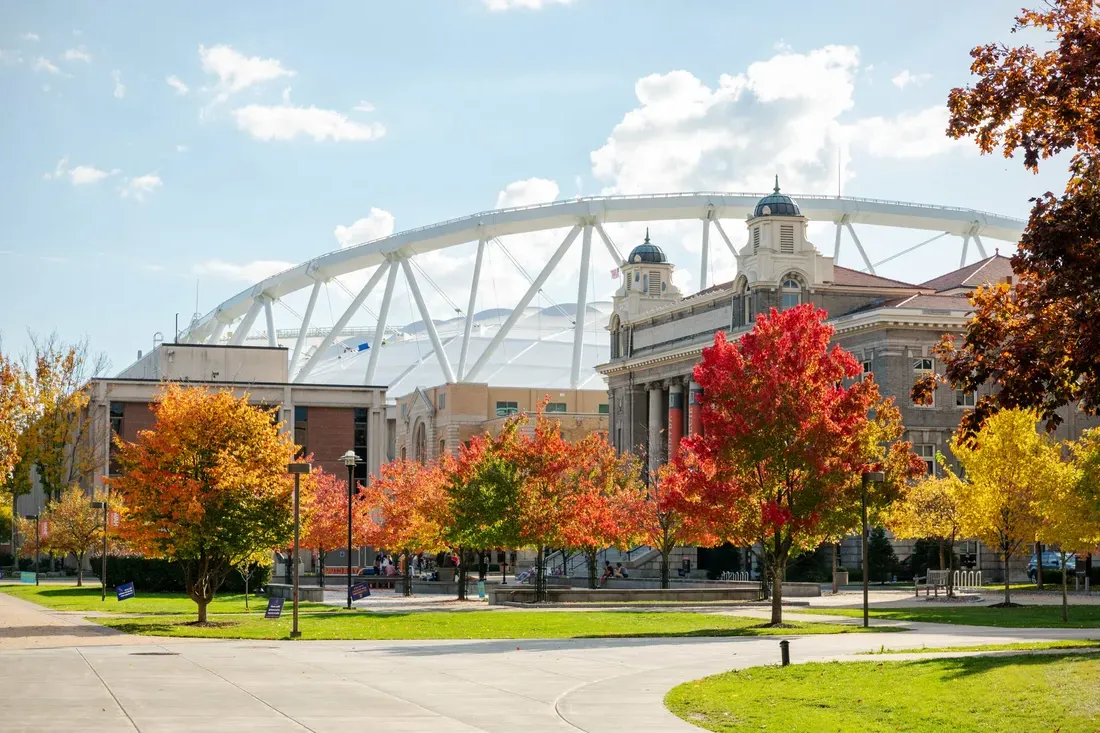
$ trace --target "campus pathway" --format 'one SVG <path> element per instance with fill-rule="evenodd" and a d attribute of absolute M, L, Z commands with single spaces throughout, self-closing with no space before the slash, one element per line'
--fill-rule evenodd
<path fill-rule="evenodd" d="M 0 594 L 0 641 L 23 640 L 0 648 L 0 687 L 11 702 L 0 714 L 4 733 L 142 731 L 312 731 L 316 733 L 379 730 L 411 733 L 425 731 L 524 731 L 699 731 L 664 710 L 663 696 L 673 685 L 728 669 L 778 662 L 778 637 L 706 639 L 589 639 L 538 641 L 299 642 L 168 640 L 89 630 L 87 622 L 72 615 L 46 611 Z M 894 648 L 1100 636 L 1100 630 L 991 629 L 919 623 L 912 632 L 791 637 L 793 662 L 835 658 L 881 647 Z"/>

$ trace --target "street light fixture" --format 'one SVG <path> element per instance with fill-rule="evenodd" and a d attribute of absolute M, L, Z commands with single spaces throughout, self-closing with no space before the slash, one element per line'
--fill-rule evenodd
<path fill-rule="evenodd" d="M 294 494 L 293 498 L 294 512 L 294 538 L 292 564 L 293 568 L 292 593 L 293 615 L 292 630 L 289 638 L 300 638 L 301 634 L 299 627 L 299 564 L 298 560 L 300 540 L 300 476 L 311 472 L 311 463 L 292 463 L 287 465 L 287 472 L 294 475 Z"/>
<path fill-rule="evenodd" d="M 863 628 L 869 627 L 868 593 L 869 583 L 868 540 L 867 497 L 868 486 L 872 483 L 882 483 L 885 479 L 884 473 L 880 471 L 862 472 L 861 482 L 862 528 L 861 547 L 863 571 Z"/>
<path fill-rule="evenodd" d="M 339 459 L 348 469 L 347 506 L 347 540 L 347 610 L 352 609 L 352 501 L 354 490 L 354 470 L 357 463 L 361 462 L 354 450 L 349 450 Z"/>
<path fill-rule="evenodd" d="M 101 602 L 105 601 L 105 594 L 107 574 L 108 522 L 108 503 L 106 499 L 101 502 L 95 501 L 90 504 L 93 509 L 103 509 L 103 543 L 101 563 Z"/>

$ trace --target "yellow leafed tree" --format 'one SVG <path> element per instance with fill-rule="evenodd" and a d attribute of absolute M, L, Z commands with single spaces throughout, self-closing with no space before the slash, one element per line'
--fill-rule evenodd
<path fill-rule="evenodd" d="M 1061 483 L 1072 479 L 1062 458 L 1062 447 L 1048 435 L 1037 430 L 1038 414 L 1031 410 L 1012 409 L 1002 411 L 989 418 L 978 433 L 968 440 L 957 436 L 951 441 L 951 450 L 965 471 L 965 499 L 962 503 L 960 534 L 977 538 L 998 551 L 1004 566 L 1004 607 L 1011 606 L 1009 572 L 1009 561 L 1023 544 L 1037 541 L 1043 524 L 1043 497 L 1053 494 Z"/>
<path fill-rule="evenodd" d="M 960 536 L 962 518 L 961 511 L 965 495 L 963 483 L 953 474 L 948 471 L 945 476 L 926 478 L 906 488 L 901 498 L 890 507 L 886 515 L 886 525 L 898 539 L 933 539 L 938 541 L 941 569 L 950 569 L 955 540 Z M 953 591 L 949 584 L 948 593 Z"/>

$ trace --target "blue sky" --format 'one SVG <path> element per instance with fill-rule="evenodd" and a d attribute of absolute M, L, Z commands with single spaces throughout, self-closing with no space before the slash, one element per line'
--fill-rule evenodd
<path fill-rule="evenodd" d="M 955 205 L 1026 217 L 1029 196 L 1062 186 L 1065 166 L 1049 164 L 1037 178 L 998 156 L 980 158 L 970 143 L 951 143 L 942 137 L 946 91 L 967 81 L 971 46 L 1005 38 L 1019 2 L 789 2 L 781 4 L 639 0 L 423 0 L 417 3 L 341 2 L 321 3 L 14 3 L 0 3 L 0 210 L 0 332 L 5 350 L 21 350 L 27 329 L 89 339 L 121 368 L 160 331 L 170 335 L 176 311 L 185 323 L 195 309 L 196 282 L 201 313 L 268 273 L 361 239 L 502 205 L 609 192 L 767 189 L 776 171 L 790 192 L 835 193 L 839 147 L 846 194 Z M 957 239 L 897 260 L 887 275 L 914 279 L 935 276 L 957 265 Z M 464 302 L 471 256 L 461 249 L 424 264 L 450 297 Z M 672 226 L 655 229 L 675 261 L 693 262 L 691 232 Z M 864 235 L 873 258 L 924 238 L 918 232 Z M 498 299 L 524 289 L 500 257 Z M 509 245 L 535 257 L 556 241 L 549 235 Z M 606 298 L 614 287 L 601 261 L 595 295 Z M 281 327 L 303 306 L 293 295 L 278 313 Z M 348 296 L 334 287 L 326 313 L 339 314 Z M 641 232 L 626 227 L 614 235 L 627 248 Z M 732 273 L 728 255 L 716 263 L 718 280 Z M 568 271 L 553 286 L 568 300 Z M 395 304 L 397 323 L 413 316 Z M 829 237 L 817 235 L 820 247 L 831 254 Z M 681 285 L 693 291 L 688 266 Z M 857 264 L 851 251 L 840 264 Z"/>

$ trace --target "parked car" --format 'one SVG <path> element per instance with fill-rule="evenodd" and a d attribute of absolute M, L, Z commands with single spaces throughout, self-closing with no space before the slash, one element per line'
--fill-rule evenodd
<path fill-rule="evenodd" d="M 1042 567 L 1044 572 L 1051 571 L 1060 571 L 1062 567 L 1061 562 L 1061 556 L 1059 552 L 1051 551 L 1044 551 L 1042 554 Z M 1036 579 L 1037 555 L 1033 554 L 1028 564 L 1027 571 L 1028 578 L 1033 581 Z M 1071 573 L 1075 571 L 1076 561 L 1076 556 L 1067 552 L 1066 561 L 1066 570 Z"/>

